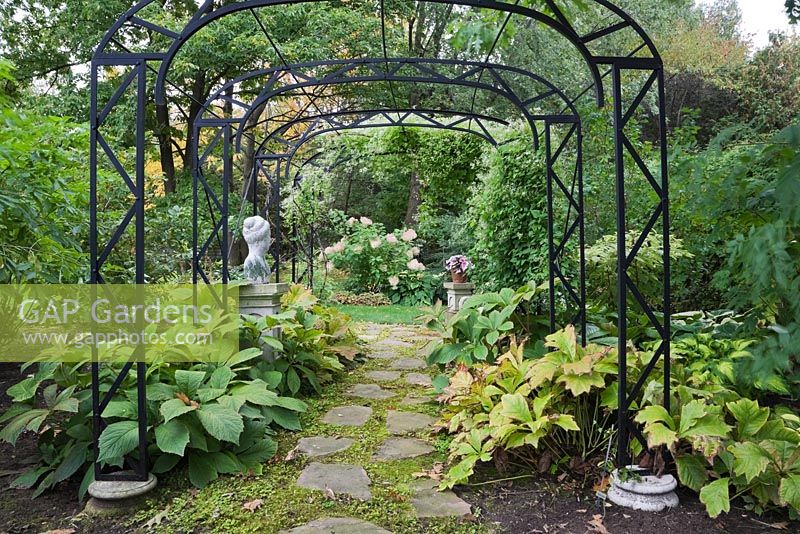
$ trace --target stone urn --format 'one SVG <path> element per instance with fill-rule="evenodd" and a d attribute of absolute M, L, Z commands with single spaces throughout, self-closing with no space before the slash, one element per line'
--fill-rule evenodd
<path fill-rule="evenodd" d="M 623 472 L 624 476 L 620 476 L 620 470 L 616 469 L 612 474 L 610 488 L 608 492 L 608 499 L 616 505 L 637 510 L 652 512 L 659 512 L 667 508 L 675 507 L 680 503 L 675 491 L 678 481 L 671 475 L 667 474 L 660 477 L 651 474 L 649 470 L 641 468 L 635 465 L 628 465 Z"/>

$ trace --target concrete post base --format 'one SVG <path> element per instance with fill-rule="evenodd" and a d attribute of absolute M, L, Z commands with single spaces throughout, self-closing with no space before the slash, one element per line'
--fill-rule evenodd
<path fill-rule="evenodd" d="M 618 469 L 612 473 L 611 486 L 608 492 L 608 499 L 613 503 L 623 507 L 650 512 L 659 512 L 665 509 L 678 506 L 679 500 L 675 492 L 678 483 L 672 475 L 665 475 L 658 477 L 651 475 L 640 474 L 636 477 L 622 482 L 619 478 Z M 627 468 L 631 473 L 644 472 L 638 466 L 632 465 Z"/>
<path fill-rule="evenodd" d="M 157 479 L 153 474 L 149 474 L 147 481 L 96 481 L 90 484 L 87 492 L 91 497 L 87 503 L 85 512 L 93 514 L 112 515 L 124 512 L 140 505 L 144 501 L 142 497 L 156 487 Z"/>
<path fill-rule="evenodd" d="M 447 291 L 448 299 L 447 298 L 448 313 L 455 314 L 462 308 L 464 301 L 473 295 L 475 287 L 473 283 L 463 283 L 445 282 L 444 286 Z"/>

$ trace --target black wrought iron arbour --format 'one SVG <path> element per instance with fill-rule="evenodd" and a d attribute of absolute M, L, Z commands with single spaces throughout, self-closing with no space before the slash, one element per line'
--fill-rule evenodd
<path fill-rule="evenodd" d="M 233 171 L 233 154 L 241 149 L 241 137 L 254 135 L 248 116 L 261 114 L 265 101 L 294 90 L 309 100 L 299 116 L 278 123 L 259 146 L 252 177 L 254 212 L 261 211 L 257 190 L 259 172 L 266 177 L 274 203 L 281 176 L 288 177 L 296 151 L 314 136 L 386 121 L 385 126 L 402 126 L 407 117 L 429 120 L 430 127 L 460 130 L 466 118 L 468 131 L 488 133 L 483 123 L 492 120 L 475 109 L 477 91 L 493 92 L 511 102 L 532 128 L 534 145 L 540 140 L 536 124 L 544 124 L 547 172 L 551 326 L 554 330 L 555 279 L 571 289 L 571 277 L 562 272 L 559 259 L 569 238 L 577 232 L 583 253 L 583 226 L 581 121 L 572 104 L 592 90 L 598 107 L 606 105 L 605 79 L 610 75 L 613 115 L 615 186 L 612 193 L 616 202 L 619 388 L 617 464 L 624 465 L 630 462 L 629 444 L 631 433 L 644 444 L 643 437 L 628 416 L 630 406 L 658 361 L 664 360 L 664 405 L 669 408 L 670 304 L 669 225 L 664 78 L 663 63 L 650 37 L 628 14 L 609 0 L 585 1 L 600 16 L 569 19 L 560 8 L 569 0 L 543 0 L 540 7 L 521 6 L 521 1 L 465 0 L 422 0 L 427 4 L 449 6 L 449 17 L 464 16 L 467 11 L 490 11 L 500 15 L 497 35 L 489 54 L 475 58 L 392 58 L 386 44 L 386 7 L 379 1 L 383 58 L 322 59 L 290 66 L 264 23 L 276 9 L 294 4 L 324 3 L 328 0 L 204 0 L 189 21 L 178 31 L 160 25 L 163 2 L 143 0 L 122 15 L 101 40 L 91 64 L 91 120 L 90 231 L 91 284 L 103 284 L 110 257 L 126 232 L 133 227 L 135 251 L 133 283 L 144 284 L 147 279 L 145 219 L 145 157 L 147 149 L 146 112 L 151 95 L 157 106 L 167 106 L 169 91 L 193 98 L 169 77 L 173 61 L 193 36 L 213 23 L 236 13 L 249 13 L 280 59 L 281 66 L 245 75 L 239 82 L 259 76 L 267 78 L 256 100 L 235 99 L 236 83 L 227 84 L 214 96 L 229 109 L 234 106 L 244 109 L 245 117 L 237 122 L 215 112 L 215 102 L 200 103 L 203 116 L 190 118 L 196 135 L 200 128 L 217 128 L 213 143 L 223 142 L 223 185 L 220 199 L 202 173 L 202 164 L 212 148 L 187 147 L 192 152 L 196 220 L 201 190 L 218 214 L 228 214 L 228 183 Z M 592 85 L 584 89 L 551 86 L 543 91 L 526 93 L 522 88 L 550 84 L 521 65 L 497 65 L 488 61 L 511 19 L 538 24 L 553 40 L 570 45 L 583 60 Z M 102 413 L 134 366 L 140 397 L 138 405 L 139 445 L 136 459 L 125 459 L 133 473 L 110 472 L 95 463 L 97 480 L 144 480 L 147 476 L 147 416 L 144 402 L 146 367 L 142 361 L 126 363 L 110 386 L 100 386 L 100 363 L 92 363 L 93 432 L 95 452 L 105 423 Z M 394 90 L 396 83 L 433 84 L 468 87 L 474 91 L 468 109 L 438 109 L 432 114 L 398 105 Z M 628 385 L 626 367 L 628 345 L 627 304 L 629 294 L 641 307 L 662 340 L 636 383 Z M 663 241 L 663 300 L 655 307 L 648 303 L 629 276 L 629 269 L 649 234 L 660 229 Z M 98 169 L 102 166 L 113 169 L 131 194 L 128 211 L 110 235 L 101 235 L 98 223 Z M 334 84 L 347 83 L 388 83 L 392 99 L 360 110 L 320 109 L 321 98 Z M 656 100 L 660 158 L 657 170 L 649 169 L 625 133 L 646 99 Z M 135 158 L 127 167 L 103 134 L 111 114 L 125 96 L 135 98 L 136 114 L 129 127 L 135 137 Z M 639 230 L 632 246 L 627 246 L 626 183 L 634 178 L 647 180 L 657 199 L 647 223 Z M 201 245 L 195 224 L 193 264 L 196 282 L 209 280 L 198 263 L 216 238 L 222 253 L 222 282 L 228 282 L 228 217 L 219 217 L 212 237 Z M 576 144 L 577 156 L 571 188 L 557 174 L 554 164 L 572 138 Z M 569 209 L 563 241 L 554 242 L 553 191 L 564 193 Z M 109 72 L 123 81 L 112 95 L 99 95 L 99 80 Z M 585 322 L 585 290 L 582 285 L 566 293 L 580 308 L 579 322 Z M 543 108 L 550 97 L 566 102 L 560 110 Z M 302 123 L 310 125 L 300 134 L 286 135 L 290 129 Z M 554 128 L 564 125 L 567 133 L 553 140 Z M 623 94 L 623 76 L 627 87 L 638 86 L 631 94 Z M 577 92 L 571 101 L 562 95 Z M 280 261 L 280 248 L 272 254 Z M 359 117 L 344 122 L 342 116 Z M 304 116 L 313 107 L 315 115 Z"/>

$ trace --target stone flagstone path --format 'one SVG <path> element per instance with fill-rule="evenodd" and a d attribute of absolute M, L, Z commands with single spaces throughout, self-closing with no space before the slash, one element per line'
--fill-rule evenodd
<path fill-rule="evenodd" d="M 438 492 L 436 480 L 414 478 L 411 473 L 400 480 L 389 482 L 379 478 L 380 474 L 398 462 L 424 462 L 435 451 L 430 433 L 438 411 L 431 402 L 430 380 L 435 370 L 427 367 L 424 357 L 432 335 L 419 327 L 364 324 L 360 338 L 366 343 L 369 359 L 365 369 L 354 369 L 353 374 L 359 380 L 346 389 L 345 396 L 352 400 L 352 404 L 331 407 L 320 420 L 320 435 L 303 437 L 291 455 L 310 459 L 295 483 L 300 487 L 321 491 L 333 499 L 350 498 L 368 502 L 373 498 L 373 489 L 377 487 L 406 493 L 410 513 L 422 518 L 461 517 L 471 515 L 470 506 L 451 491 Z M 342 517 L 333 507 L 324 511 L 326 516 L 281 532 L 285 534 L 340 533 L 363 533 L 392 534 L 377 525 L 359 517 Z M 339 461 L 335 459 L 358 449 L 363 451 L 361 465 L 355 465 L 350 459 Z M 384 437 L 377 443 L 370 439 L 368 427 L 379 428 L 375 435 Z M 343 431 L 351 429 L 345 438 L 337 434 L 337 429 Z M 360 430 L 365 431 L 360 440 L 352 432 Z"/>

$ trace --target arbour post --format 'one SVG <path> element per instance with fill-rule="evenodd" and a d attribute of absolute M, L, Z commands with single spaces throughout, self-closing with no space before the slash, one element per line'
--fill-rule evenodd
<path fill-rule="evenodd" d="M 135 251 L 133 284 L 142 285 L 146 283 L 145 233 L 145 154 L 146 148 L 147 58 L 140 56 L 116 56 L 93 60 L 91 67 L 90 158 L 90 283 L 94 285 L 107 283 L 102 274 L 102 269 L 117 245 L 134 220 L 134 235 Z M 92 378 L 92 396 L 93 447 L 95 455 L 99 455 L 99 439 L 106 425 L 102 414 L 136 364 L 137 412 L 137 461 L 127 458 L 128 463 L 133 465 L 132 472 L 105 473 L 97 461 L 94 466 L 95 481 L 148 481 L 146 386 L 146 366 L 143 360 L 143 345 L 138 345 L 135 350 L 134 357 L 122 367 L 108 390 L 103 394 L 100 389 L 101 369 L 96 346 L 92 348 L 91 374 Z M 101 151 L 129 190 L 133 198 L 133 203 L 101 251 L 97 208 L 99 155 Z M 135 151 L 133 179 L 110 144 L 104 138 L 101 128 L 119 100 L 134 84 L 136 88 Z M 100 68 L 115 67 L 130 70 L 101 111 L 99 106 L 98 89 Z"/>
<path fill-rule="evenodd" d="M 631 433 L 646 449 L 647 443 L 640 431 L 632 422 L 629 415 L 630 407 L 658 362 L 663 358 L 664 372 L 664 407 L 669 411 L 670 349 L 670 282 L 667 137 L 664 107 L 663 67 L 660 62 L 649 58 L 613 58 L 612 64 L 614 144 L 615 148 L 615 192 L 617 208 L 617 244 L 618 376 L 618 416 L 617 465 L 626 466 L 631 460 L 629 449 Z M 660 318 L 629 275 L 629 270 L 646 240 L 650 237 L 659 221 L 661 222 L 663 289 Z M 629 386 L 627 379 L 628 324 L 627 315 L 629 295 L 641 309 L 661 339 L 650 360 L 633 386 Z M 626 129 L 655 85 L 657 93 L 657 117 L 659 132 L 659 181 L 626 135 Z M 646 180 L 657 197 L 657 204 L 653 207 L 648 221 L 642 230 L 636 229 L 633 244 L 629 246 L 627 235 L 629 231 L 626 210 L 626 176 L 630 174 Z M 623 73 L 646 77 L 630 104 L 626 104 L 622 88 Z M 633 161 L 630 172 L 626 169 L 626 161 Z"/>

